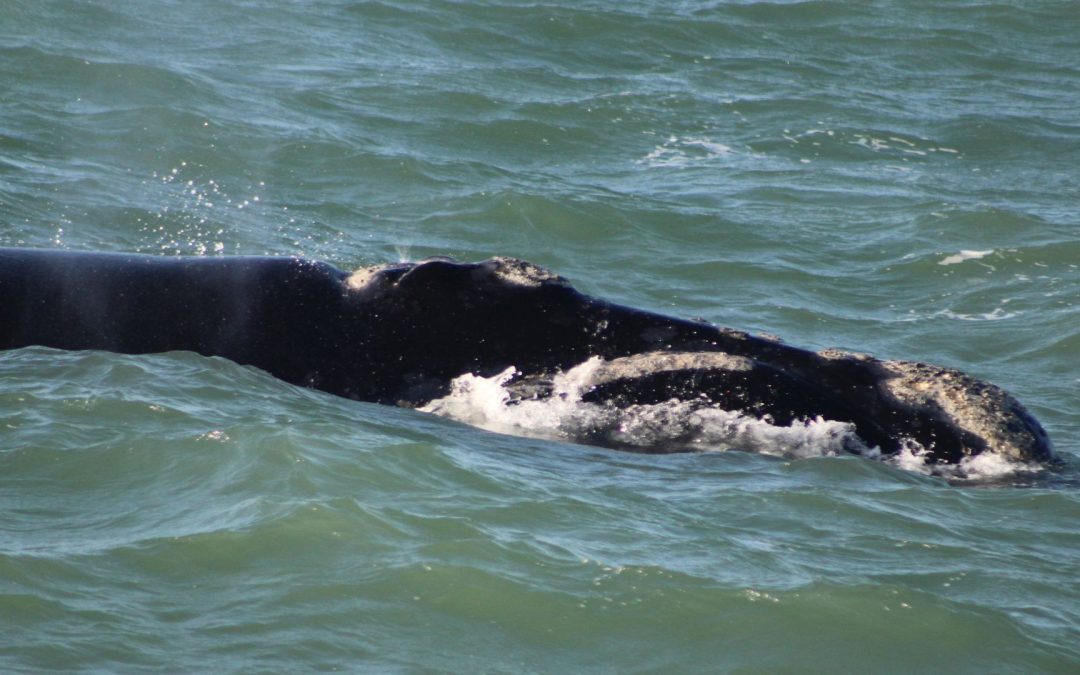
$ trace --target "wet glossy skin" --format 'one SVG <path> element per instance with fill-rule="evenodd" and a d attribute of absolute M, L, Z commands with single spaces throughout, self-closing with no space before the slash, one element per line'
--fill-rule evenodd
<path fill-rule="evenodd" d="M 783 423 L 820 417 L 854 424 L 861 440 L 887 454 L 897 452 L 906 438 L 929 450 L 929 460 L 953 463 L 971 455 L 992 450 L 1014 459 L 1043 461 L 1051 458 L 1050 441 L 1038 423 L 1006 392 L 956 371 L 837 352 L 815 353 L 736 331 L 636 310 L 585 296 L 551 273 L 523 261 L 498 258 L 476 264 L 437 260 L 369 268 L 350 274 L 318 261 L 270 257 L 189 258 L 24 249 L 0 249 L 0 349 L 38 345 L 64 349 L 98 349 L 132 354 L 187 350 L 258 367 L 288 382 L 355 399 L 415 407 L 448 393 L 451 379 L 468 372 L 489 377 L 513 365 L 520 373 L 514 386 L 526 396 L 545 396 L 545 380 L 596 355 L 614 363 L 585 400 L 619 406 L 678 399 L 695 400 Z M 726 353 L 731 359 L 693 356 Z"/>

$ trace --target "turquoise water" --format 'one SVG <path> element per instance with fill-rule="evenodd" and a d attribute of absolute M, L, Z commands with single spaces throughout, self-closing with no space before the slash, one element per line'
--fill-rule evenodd
<path fill-rule="evenodd" d="M 356 2 L 4 0 L 0 9 L 0 245 L 186 254 L 304 254 L 347 267 L 437 254 L 469 259 L 512 254 L 557 270 L 584 291 L 631 305 L 775 335 L 807 348 L 839 347 L 957 367 L 1007 387 L 1044 423 L 1065 463 L 1061 470 L 956 484 L 856 457 L 781 458 L 742 452 L 656 457 L 494 434 L 414 411 L 361 404 L 290 386 L 254 370 L 184 352 L 141 357 L 28 349 L 0 354 L 0 670 L 287 672 L 1075 672 L 1080 666 L 1080 371 L 1080 9 L 1072 2 L 1033 0 L 1009 4 L 905 2 L 416 1 Z"/>

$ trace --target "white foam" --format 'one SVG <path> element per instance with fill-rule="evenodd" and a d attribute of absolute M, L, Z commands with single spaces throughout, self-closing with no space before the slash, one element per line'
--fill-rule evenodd
<path fill-rule="evenodd" d="M 963 321 L 996 321 L 1010 319 L 1022 314 L 1019 311 L 1007 312 L 999 306 L 990 312 L 974 314 L 970 313 L 959 313 L 948 310 L 942 310 L 935 313 L 935 316 L 942 316 L 946 318 Z"/>
<path fill-rule="evenodd" d="M 931 475 L 931 465 L 926 463 L 927 449 L 923 447 L 913 440 L 907 439 L 901 446 L 901 450 L 895 455 L 889 458 L 888 462 L 898 468 L 909 471 Z"/>
<path fill-rule="evenodd" d="M 553 378 L 551 394 L 541 399 L 522 399 L 513 391 L 511 383 L 517 374 L 513 366 L 489 378 L 466 374 L 452 381 L 451 393 L 424 406 L 422 410 L 497 433 L 650 451 L 715 451 L 738 450 L 791 458 L 804 458 L 842 455 L 853 451 L 870 458 L 882 458 L 879 449 L 868 447 L 858 438 L 853 424 L 822 419 L 779 425 L 738 412 L 725 410 L 694 400 L 671 400 L 656 404 L 619 407 L 583 401 L 591 383 L 602 375 L 606 363 L 597 356 Z M 959 481 L 989 481 L 1042 470 L 1038 465 L 1019 462 L 991 452 L 969 457 L 954 465 L 927 463 L 928 451 L 913 440 L 906 439 L 900 452 L 885 459 L 889 464 L 903 470 Z"/>
<path fill-rule="evenodd" d="M 944 478 L 952 481 L 981 482 L 995 481 L 1021 474 L 1039 473 L 1044 468 L 1036 463 L 1027 463 L 1011 459 L 1003 455 L 989 452 L 964 458 L 958 464 L 934 464 L 926 462 L 928 451 L 913 440 L 907 439 L 902 445 L 901 451 L 887 459 L 888 463 L 898 468 L 916 473 Z"/>
<path fill-rule="evenodd" d="M 937 264 L 942 265 L 949 265 L 958 264 L 967 260 L 975 260 L 983 258 L 995 252 L 993 250 L 987 250 L 983 251 L 973 250 L 961 250 L 960 253 L 946 257 Z"/>
<path fill-rule="evenodd" d="M 672 167 L 683 168 L 699 162 L 706 162 L 730 156 L 735 152 L 730 146 L 705 137 L 679 137 L 672 135 L 662 144 L 657 146 L 643 158 L 636 162 L 642 164 L 652 167 Z"/>
<path fill-rule="evenodd" d="M 671 400 L 663 403 L 618 407 L 582 401 L 588 383 L 603 362 L 596 357 L 554 378 L 552 395 L 538 400 L 518 400 L 507 386 L 515 375 L 514 367 L 488 378 L 467 374 L 453 380 L 451 393 L 424 406 L 422 410 L 498 433 L 649 450 L 674 450 L 721 451 L 734 449 L 795 458 L 839 455 L 854 447 L 866 454 L 876 454 L 859 442 L 852 424 L 821 419 L 782 426 L 740 413 L 707 406 L 699 401 Z"/>
<path fill-rule="evenodd" d="M 1010 459 L 1002 455 L 991 453 L 983 453 L 978 455 L 963 459 L 957 466 L 955 478 L 979 481 L 992 480 L 1024 473 L 1036 473 L 1042 471 L 1043 467 L 1035 463 L 1026 463 Z"/>

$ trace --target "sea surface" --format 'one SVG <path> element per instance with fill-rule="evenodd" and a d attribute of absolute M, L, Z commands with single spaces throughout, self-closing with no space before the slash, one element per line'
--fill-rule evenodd
<path fill-rule="evenodd" d="M 836 347 L 957 367 L 1009 389 L 1044 423 L 1063 462 L 1057 468 L 948 479 L 861 457 L 731 451 L 654 457 L 489 432 L 423 412 L 359 403 L 288 385 L 254 369 L 185 352 L 138 356 L 32 348 L 0 353 L 0 672 L 751 673 L 1080 673 L 1080 3 L 1064 0 L 960 1 L 346 0 L 0 0 L 0 245 L 187 255 L 307 255 L 347 268 L 444 254 L 466 260 L 516 255 L 554 270 L 588 293 L 638 307 L 772 335 L 806 348 Z"/>

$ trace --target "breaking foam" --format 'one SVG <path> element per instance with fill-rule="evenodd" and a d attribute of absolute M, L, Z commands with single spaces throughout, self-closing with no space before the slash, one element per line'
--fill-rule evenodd
<path fill-rule="evenodd" d="M 497 433 L 618 448 L 641 452 L 717 452 L 736 450 L 795 459 L 856 454 L 885 461 L 896 468 L 955 481 L 990 481 L 1021 473 L 1037 472 L 1041 468 L 991 453 L 966 458 L 956 465 L 929 464 L 925 461 L 926 449 L 908 440 L 901 452 L 884 458 L 877 447 L 868 447 L 857 435 L 853 424 L 819 418 L 780 426 L 740 412 L 722 409 L 699 400 L 678 400 L 621 407 L 582 400 L 608 364 L 596 357 L 553 377 L 551 394 L 542 398 L 522 398 L 512 385 L 518 373 L 513 366 L 489 378 L 467 373 L 453 380 L 450 393 L 423 406 L 421 410 Z"/>
<path fill-rule="evenodd" d="M 673 399 L 662 403 L 621 407 L 582 401 L 594 374 L 605 364 L 600 358 L 595 358 L 554 377 L 552 395 L 539 399 L 520 399 L 509 386 L 516 374 L 514 367 L 488 378 L 467 374 L 454 379 L 450 395 L 431 402 L 419 409 L 494 432 L 615 447 L 645 452 L 740 450 L 787 457 L 808 457 L 844 454 L 857 445 L 863 454 L 875 454 L 859 441 L 851 424 L 819 419 L 780 426 L 740 413 L 709 406 L 700 401 L 684 401 Z"/>
<path fill-rule="evenodd" d="M 1029 475 L 1043 472 L 1046 468 L 1036 463 L 1019 461 L 997 453 L 987 452 L 965 458 L 956 464 L 930 464 L 925 461 L 926 449 L 913 442 L 909 441 L 904 444 L 900 452 L 886 459 L 887 463 L 900 469 L 943 478 L 953 482 L 994 483 L 1007 479 L 1023 475 Z"/>

